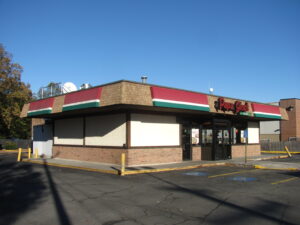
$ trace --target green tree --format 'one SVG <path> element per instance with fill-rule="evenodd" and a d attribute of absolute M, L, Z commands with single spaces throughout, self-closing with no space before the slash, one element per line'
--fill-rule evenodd
<path fill-rule="evenodd" d="M 0 44 L 0 137 L 5 138 L 20 138 L 25 139 L 30 137 L 30 119 L 22 119 L 19 117 L 21 111 L 24 104 L 31 100 L 32 96 L 31 90 L 29 85 L 21 81 L 22 67 L 18 64 L 12 62 L 12 56 L 7 52 L 5 50 L 2 44 Z"/>

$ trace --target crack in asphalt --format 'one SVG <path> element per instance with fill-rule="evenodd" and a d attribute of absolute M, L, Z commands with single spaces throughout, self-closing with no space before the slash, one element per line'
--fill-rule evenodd
<path fill-rule="evenodd" d="M 228 200 L 230 196 L 228 196 L 225 198 L 220 202 L 215 206 L 217 207 L 215 207 L 203 217 L 201 224 L 205 223 L 209 216 L 212 214 L 220 207 Z"/>
<path fill-rule="evenodd" d="M 164 214 L 164 217 L 171 219 L 180 220 L 176 223 L 172 222 L 164 223 L 164 225 L 167 224 L 176 225 L 183 224 L 189 221 L 196 221 L 194 222 L 201 220 L 202 218 L 184 215 L 182 211 L 177 207 L 172 207 L 170 210 L 170 207 L 164 208 L 163 204 L 171 205 L 174 200 L 174 197 L 171 197 L 175 194 L 171 192 L 161 198 L 153 207 L 149 208 L 144 208 L 143 211 L 147 218 L 148 217 L 155 216 L 159 216 L 161 212 L 165 213 Z M 155 210 L 159 210 L 160 213 L 153 213 L 153 209 Z M 158 222 L 160 223 L 155 223 L 155 225 L 161 225 L 162 223 Z M 173 211 L 174 210 L 178 211 L 177 212 L 177 213 Z"/>
<path fill-rule="evenodd" d="M 84 201 L 89 200 L 93 200 L 101 198 L 103 199 L 104 196 L 107 195 L 126 191 L 133 188 L 132 187 L 135 185 L 129 185 L 128 187 L 120 189 L 120 190 L 113 191 L 101 193 L 100 196 L 91 197 L 91 196 L 86 195 L 83 191 L 79 190 L 71 184 L 66 182 L 61 182 L 61 179 L 58 179 L 62 185 L 60 185 L 61 190 L 67 194 L 71 197 L 71 201 L 73 201 L 77 203 L 85 212 L 95 220 L 98 222 L 101 222 L 88 211 L 85 208 L 83 204 Z M 145 224 L 141 222 L 134 218 L 126 217 L 128 216 L 122 216 L 120 220 L 116 220 L 108 221 L 101 224 L 113 225 L 121 222 L 132 221 L 136 223 L 137 224 L 143 225 Z M 81 194 L 85 196 L 85 198 L 83 199 L 77 200 L 73 194 L 68 189 L 68 188 L 76 191 L 81 193 Z M 127 206 L 133 206 L 122 202 L 118 202 L 119 204 Z M 65 187 L 64 187 L 62 186 L 68 186 L 67 190 Z"/>
<path fill-rule="evenodd" d="M 99 192 L 99 196 L 90 196 L 88 195 L 84 192 L 75 187 L 73 183 L 69 183 L 61 180 L 60 178 L 56 177 L 55 179 L 59 181 L 58 183 L 62 185 L 59 185 L 59 188 L 63 189 L 72 199 L 72 201 L 83 202 L 87 200 L 91 200 L 105 197 L 105 195 L 113 194 L 129 190 L 130 188 L 131 190 L 134 185 L 130 184 L 128 187 L 113 191 L 103 191 Z M 78 200 L 70 191 L 66 190 L 69 188 L 75 190 L 76 192 L 80 192 L 85 198 Z M 63 186 L 68 186 L 68 188 L 64 188 Z M 55 185 L 57 185 L 57 182 L 55 182 Z"/>

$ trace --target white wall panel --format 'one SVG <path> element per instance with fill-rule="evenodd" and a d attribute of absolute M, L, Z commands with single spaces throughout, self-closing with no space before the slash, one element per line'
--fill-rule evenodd
<path fill-rule="evenodd" d="M 174 116 L 155 115 L 145 114 L 131 114 L 131 146 L 173 146 L 180 145 L 179 134 L 180 130 L 180 126 L 176 121 L 176 117 Z"/>
<path fill-rule="evenodd" d="M 126 142 L 126 118 L 125 114 L 114 114 L 112 115 L 98 116 L 86 117 L 86 122 L 85 143 L 86 145 L 113 146 L 123 146 Z"/>
<path fill-rule="evenodd" d="M 255 143 L 259 143 L 259 122 L 248 122 L 248 143 L 251 144 Z"/>
<path fill-rule="evenodd" d="M 280 134 L 280 121 L 261 121 L 260 124 L 260 134 Z"/>
<path fill-rule="evenodd" d="M 83 145 L 83 118 L 71 118 L 69 119 L 65 119 L 55 120 L 55 133 L 54 142 L 55 144 L 70 145 Z"/>

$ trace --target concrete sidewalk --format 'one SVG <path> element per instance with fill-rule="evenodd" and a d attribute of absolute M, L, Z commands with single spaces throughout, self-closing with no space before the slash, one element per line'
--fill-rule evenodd
<path fill-rule="evenodd" d="M 198 168 L 204 167 L 219 166 L 246 166 L 253 167 L 261 169 L 281 169 L 296 170 L 300 170 L 299 164 L 295 163 L 274 162 L 266 161 L 265 160 L 284 158 L 286 159 L 287 155 L 269 154 L 267 155 L 262 155 L 258 157 L 248 157 L 246 164 L 244 158 L 231 159 L 227 160 L 211 161 L 186 161 L 178 163 L 149 165 L 145 166 L 140 166 L 126 167 L 125 171 L 123 175 L 137 174 L 144 173 L 160 172 L 178 170 L 182 170 Z M 106 173 L 115 174 L 120 174 L 121 169 L 120 165 L 91 162 L 80 161 L 64 159 L 55 158 L 51 159 L 42 159 L 24 159 L 23 162 L 28 162 L 48 165 L 53 166 L 69 168 L 89 171 Z"/>
<path fill-rule="evenodd" d="M 120 166 L 113 164 L 106 164 L 104 163 L 90 162 L 73 160 L 56 158 L 40 158 L 36 159 L 24 159 L 21 161 L 26 162 L 41 164 L 45 164 L 49 166 L 63 167 L 66 168 L 77 169 L 89 171 L 106 173 L 115 174 L 119 174 L 120 168 Z"/>
<path fill-rule="evenodd" d="M 286 160 L 279 161 L 281 160 L 275 161 L 266 160 L 262 161 L 257 161 L 252 164 L 254 168 L 261 169 L 268 169 L 283 170 L 287 170 L 300 171 L 300 164 L 295 158 L 294 162 L 286 162 Z M 293 161 L 293 156 L 289 159 L 292 159 L 289 161 Z"/>

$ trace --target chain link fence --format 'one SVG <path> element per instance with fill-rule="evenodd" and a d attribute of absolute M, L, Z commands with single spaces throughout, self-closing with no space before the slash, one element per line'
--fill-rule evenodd
<path fill-rule="evenodd" d="M 266 151 L 284 151 L 286 145 L 288 147 L 289 151 L 300 152 L 300 141 L 294 141 L 278 142 L 262 141 L 261 144 L 261 150 Z"/>
<path fill-rule="evenodd" d="M 0 139 L 0 149 L 4 149 L 6 145 L 11 145 L 9 146 L 13 145 L 10 143 L 13 143 L 17 150 L 18 147 L 19 148 L 25 148 L 23 149 L 30 147 L 31 147 L 32 141 L 29 139 Z"/>

